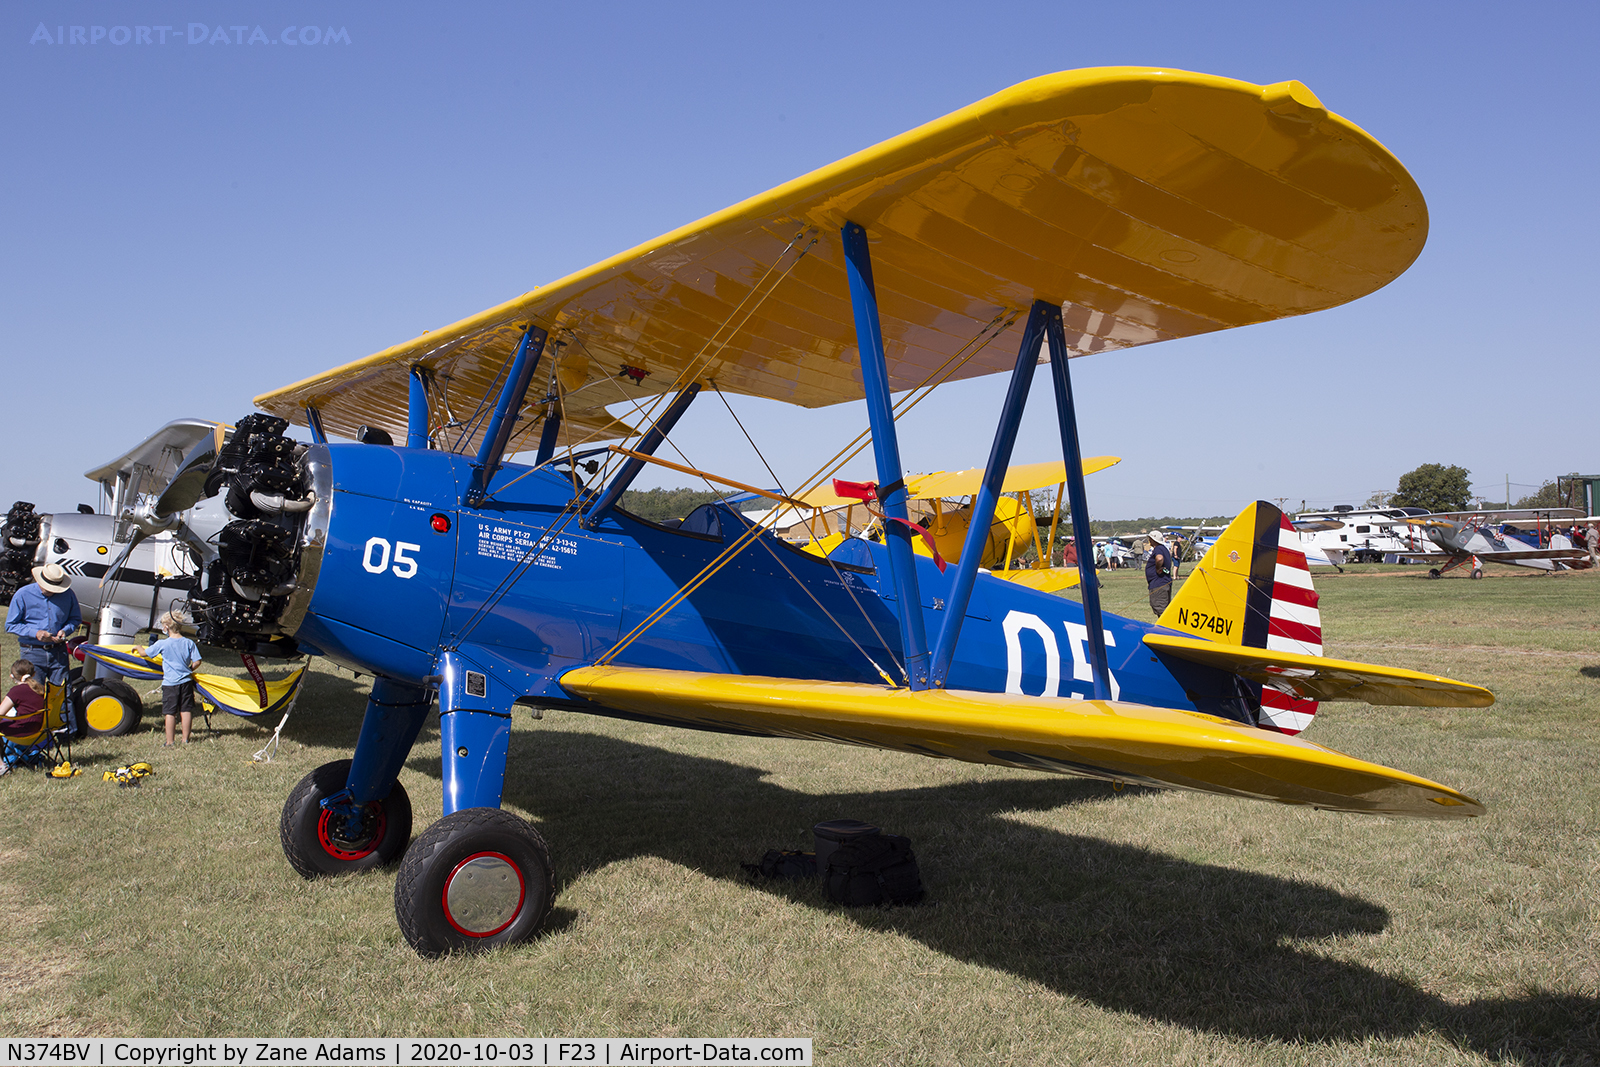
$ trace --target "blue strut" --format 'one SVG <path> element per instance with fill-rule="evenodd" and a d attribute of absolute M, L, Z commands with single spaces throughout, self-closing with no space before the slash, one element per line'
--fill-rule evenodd
<path fill-rule="evenodd" d="M 520 408 L 533 374 L 539 362 L 548 334 L 544 329 L 530 325 L 519 343 L 510 371 L 484 435 L 477 457 L 472 466 L 472 476 L 463 500 L 464 506 L 477 507 L 482 503 L 491 479 L 499 468 L 516 422 L 516 413 Z"/>
<path fill-rule="evenodd" d="M 322 806 L 336 817 L 351 819 L 353 831 L 358 831 L 363 810 L 368 803 L 388 796 L 431 708 L 433 695 L 430 689 L 380 677 L 374 679 L 344 791 L 322 800 Z"/>
<path fill-rule="evenodd" d="M 430 415 L 427 391 L 429 371 L 421 365 L 412 365 L 409 374 L 409 394 L 407 447 L 413 449 L 428 449 L 431 443 L 428 430 Z"/>
<path fill-rule="evenodd" d="M 878 492 L 884 515 L 891 521 L 885 523 L 884 537 L 896 593 L 905 667 L 911 690 L 929 689 L 929 660 L 914 553 L 910 541 L 911 533 L 907 525 L 906 488 L 902 472 L 889 389 L 883 340 L 866 231 L 859 225 L 848 221 L 841 230 L 865 393 L 878 475 Z"/>
<path fill-rule="evenodd" d="M 307 424 L 315 444 L 327 444 L 327 438 L 322 425 L 320 412 L 314 405 L 307 405 L 305 409 Z"/>
<path fill-rule="evenodd" d="M 442 751 L 443 813 L 447 815 L 469 807 L 499 808 L 502 797 L 512 723 L 510 710 L 516 695 L 499 678 L 457 651 L 448 651 L 439 656 L 440 728 Z"/>
<path fill-rule="evenodd" d="M 587 529 L 594 529 L 609 510 L 620 500 L 623 493 L 645 466 L 645 462 L 635 457 L 629 457 L 614 476 L 601 495 L 583 516 L 582 525 Z M 701 389 L 700 383 L 692 382 L 675 396 L 671 403 L 633 451 L 652 456 Z"/>
<path fill-rule="evenodd" d="M 1089 659 L 1093 675 L 1093 697 L 1099 700 L 1111 699 L 1110 678 L 1084 483 L 1083 471 L 1068 364 L 1069 356 L 1065 341 L 1060 307 L 1048 306 L 1046 329 L 1050 352 L 1050 365 L 1065 463 L 1074 539 L 1077 543 L 1080 578 L 1079 586 L 1087 631 Z"/>
<path fill-rule="evenodd" d="M 1051 305 L 1037 300 L 1030 311 L 981 486 L 975 498 L 969 525 L 947 599 L 946 612 L 932 656 L 931 663 L 933 686 L 944 689 L 973 589 L 984 548 L 990 533 L 995 509 L 1000 495 L 1027 400 Z"/>
<path fill-rule="evenodd" d="M 561 423 L 561 412 L 554 396 L 549 396 L 547 400 L 547 410 L 534 466 L 541 466 L 550 461 L 554 454 L 557 445 Z"/>

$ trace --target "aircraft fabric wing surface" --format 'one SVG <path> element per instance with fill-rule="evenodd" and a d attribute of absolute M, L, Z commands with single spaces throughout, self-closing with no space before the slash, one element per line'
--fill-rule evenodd
<path fill-rule="evenodd" d="M 1487 707 L 1495 701 L 1488 689 L 1447 678 L 1403 669 L 1267 649 L 1227 645 L 1206 640 L 1152 633 L 1142 639 L 1148 647 L 1203 665 L 1219 668 L 1253 681 L 1285 691 L 1298 698 L 1322 701 L 1360 701 L 1382 705 L 1438 707 Z"/>
<path fill-rule="evenodd" d="M 973 468 L 969 470 L 933 473 L 906 478 L 909 495 L 915 499 L 947 498 L 977 495 L 986 472 L 984 468 Z M 1008 467 L 1000 492 L 1006 493 L 1020 492 L 1056 486 L 1066 481 L 1066 464 L 1058 460 Z M 1104 470 L 1121 462 L 1121 458 L 1114 456 L 1097 456 L 1082 459 L 1082 468 L 1085 476 Z"/>
<path fill-rule="evenodd" d="M 988 344 L 1037 298 L 1062 305 L 1068 346 L 1075 355 L 1114 350 L 1312 312 L 1364 296 L 1399 276 L 1422 251 L 1428 214 L 1417 184 L 1393 155 L 1365 131 L 1331 112 L 1301 83 L 1257 84 L 1175 70 L 1117 67 L 1064 72 L 1032 79 L 456 323 L 255 399 L 268 412 L 302 423 L 313 404 L 330 432 L 349 435 L 362 423 L 404 434 L 410 367 L 428 368 L 465 434 L 451 448 L 476 446 L 470 413 L 492 390 L 526 325 L 547 328 L 570 429 L 577 413 L 597 421 L 608 404 L 673 389 L 679 378 L 715 381 L 719 389 L 811 407 L 859 399 L 862 392 L 840 230 L 848 220 L 868 230 L 892 390 L 910 389 L 938 374 L 961 380 L 1011 369 L 1015 342 Z M 543 367 L 521 431 L 536 440 Z M 539 205 L 530 205 L 526 225 L 537 229 Z"/>
<path fill-rule="evenodd" d="M 1568 560 L 1585 559 L 1590 556 L 1587 551 L 1571 548 L 1567 549 L 1545 549 L 1474 551 L 1465 554 L 1475 555 L 1482 560 L 1493 562 L 1504 562 L 1541 559 L 1552 560 Z"/>
<path fill-rule="evenodd" d="M 867 685 L 611 666 L 574 668 L 560 677 L 568 692 L 607 708 L 678 724 L 847 743 L 956 759 L 1355 812 L 1427 818 L 1455 818 L 1482 814 L 1483 806 L 1464 794 L 1417 776 L 1361 760 L 1303 740 L 1191 712 L 1107 701 L 1076 701 L 964 691 L 915 691 Z"/>

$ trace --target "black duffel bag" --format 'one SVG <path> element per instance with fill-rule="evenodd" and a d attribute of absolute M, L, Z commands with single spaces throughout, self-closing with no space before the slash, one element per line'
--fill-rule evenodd
<path fill-rule="evenodd" d="M 825 891 L 829 900 L 846 906 L 897 905 L 915 904 L 921 901 L 925 892 L 909 838 L 890 834 L 870 834 L 841 843 L 828 857 L 826 869 L 823 873 Z"/>

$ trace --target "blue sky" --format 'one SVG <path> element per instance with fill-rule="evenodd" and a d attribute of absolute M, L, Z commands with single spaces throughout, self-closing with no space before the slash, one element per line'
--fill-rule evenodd
<path fill-rule="evenodd" d="M 1359 503 L 1423 461 L 1462 464 L 1491 498 L 1572 470 L 1597 471 L 1594 342 L 1574 316 L 1596 303 L 1596 135 L 1589 104 L 1600 7 L 1590 4 L 813 3 L 802 5 L 712 4 L 100 3 L 22 0 L 0 11 L 3 152 L 0 167 L 0 351 L 8 380 L 0 496 L 60 509 L 94 496 L 82 475 L 175 417 L 240 418 L 253 396 L 446 324 L 1021 80 L 1058 69 L 1117 64 L 1178 67 L 1269 83 L 1294 77 L 1389 146 L 1414 174 L 1430 203 L 1431 238 L 1414 268 L 1381 292 L 1328 313 L 1073 361 L 1084 451 L 1125 457 L 1088 484 L 1096 517 L 1233 512 L 1254 498 Z M 1004 384 L 998 378 L 955 388 L 921 406 L 901 429 L 906 465 L 919 470 L 981 465 Z M 780 475 L 798 478 L 865 422 L 859 404 L 807 413 L 750 400 L 735 403 Z M 761 463 L 709 402 L 696 406 L 674 436 L 692 460 L 735 478 L 765 481 Z M 1015 457 L 1028 462 L 1058 455 L 1047 383 L 1041 381 Z"/>

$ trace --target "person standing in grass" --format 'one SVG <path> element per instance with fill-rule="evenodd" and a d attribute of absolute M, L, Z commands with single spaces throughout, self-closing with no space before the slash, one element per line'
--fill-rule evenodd
<path fill-rule="evenodd" d="M 1148 535 L 1150 550 L 1145 566 L 1150 606 L 1158 619 L 1170 602 L 1174 567 L 1173 556 L 1162 530 L 1151 530 Z"/>
<path fill-rule="evenodd" d="M 159 625 L 167 636 L 143 649 L 134 648 L 132 653 L 148 658 L 161 657 L 163 669 L 162 700 L 165 723 L 165 747 L 173 746 L 175 738 L 175 720 L 180 719 L 183 744 L 189 743 L 194 705 L 194 671 L 201 663 L 201 655 L 195 642 L 182 635 L 182 628 L 189 620 L 178 611 L 170 611 L 160 616 Z"/>
<path fill-rule="evenodd" d="M 34 582 L 18 590 L 12 597 L 6 619 L 6 630 L 17 638 L 21 656 L 39 668 L 40 680 L 58 686 L 66 683 L 70 666 L 66 642 L 82 624 L 80 605 L 70 588 L 71 578 L 59 563 L 50 563 L 32 568 Z"/>

